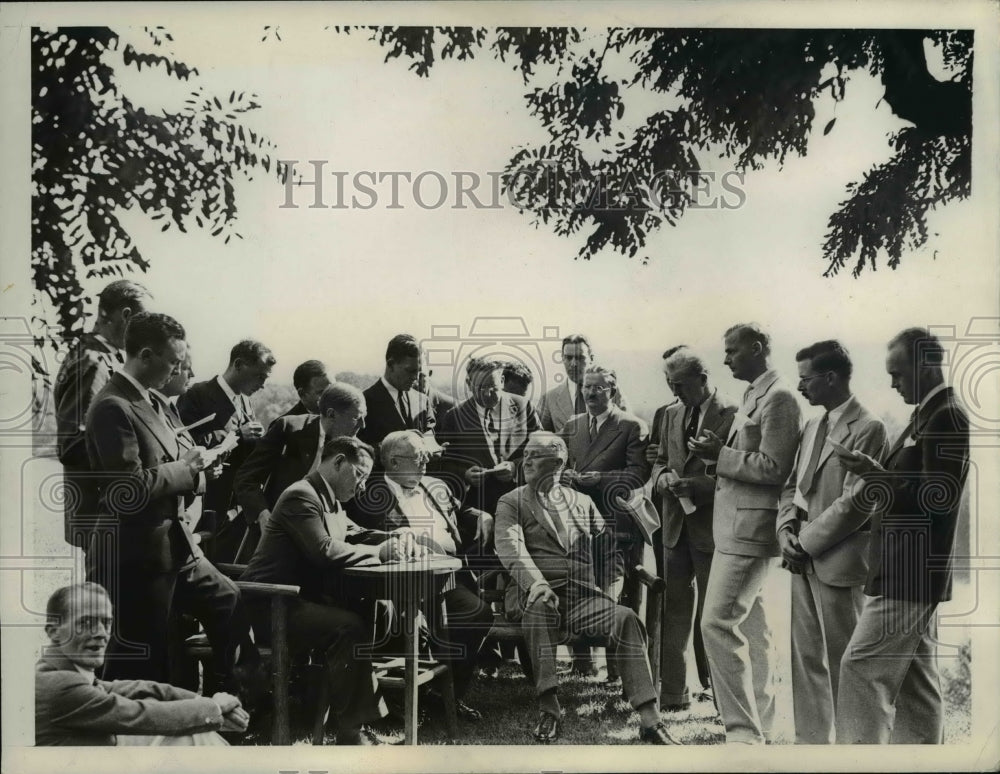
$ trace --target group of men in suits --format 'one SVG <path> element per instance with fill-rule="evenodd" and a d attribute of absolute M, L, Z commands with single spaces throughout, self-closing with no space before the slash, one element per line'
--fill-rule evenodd
<path fill-rule="evenodd" d="M 184 329 L 170 316 L 145 312 L 148 291 L 124 280 L 101 293 L 97 326 L 69 354 L 55 383 L 60 447 L 67 483 L 66 538 L 85 549 L 89 577 L 105 586 L 116 616 L 104 675 L 177 682 L 175 621 L 181 611 L 200 619 L 213 645 L 215 680 L 232 687 L 236 659 L 254 655 L 248 630 L 266 638 L 265 611 L 246 604 L 208 559 L 249 558 L 245 578 L 303 587 L 288 619 L 292 648 L 324 652 L 340 744 L 366 744 L 362 727 L 383 712 L 370 674 L 355 647 L 371 639 L 378 608 L 339 573 L 350 564 L 414 557 L 430 551 L 462 557 L 464 570 L 439 591 L 448 623 L 429 606 L 430 640 L 452 665 L 462 697 L 493 616 L 476 594 L 476 573 L 501 563 L 511 574 L 506 614 L 523 625 L 539 700 L 538 740 L 556 739 L 560 722 L 552 644 L 582 633 L 598 634 L 607 645 L 609 674 L 619 676 L 639 715 L 645 742 L 674 744 L 658 713 L 690 706 L 686 654 L 693 639 L 700 687 L 717 703 L 729 742 L 763 743 L 771 739 L 774 712 L 771 635 L 762 591 L 777 557 L 792 576 L 792 675 L 797 742 L 940 740 L 940 697 L 933 660 L 936 605 L 950 596 L 950 555 L 968 460 L 968 421 L 943 378 L 941 344 L 923 329 L 906 330 L 890 343 L 886 369 L 906 402 L 919 406 L 905 435 L 885 454 L 886 430 L 850 393 L 851 357 L 837 341 L 819 342 L 797 353 L 798 392 L 825 413 L 802 426 L 799 402 L 771 364 L 769 336 L 755 324 L 734 325 L 723 336 L 725 366 L 749 385 L 741 401 L 732 402 L 711 386 L 707 360 L 683 344 L 664 352 L 663 373 L 676 401 L 657 410 L 652 437 L 643 421 L 626 410 L 615 371 L 595 362 L 589 340 L 575 333 L 562 342 L 566 380 L 543 394 L 537 410 L 526 391 L 533 378 L 499 359 L 471 358 L 466 365 L 466 399 L 456 402 L 428 385 L 418 340 L 402 333 L 387 344 L 384 374 L 364 392 L 330 380 L 321 361 L 309 360 L 294 372 L 299 403 L 264 429 L 248 398 L 263 385 L 276 361 L 270 350 L 255 340 L 237 343 L 222 374 L 187 388 L 193 375 Z M 642 562 L 645 538 L 626 502 L 643 489 L 659 502 L 658 565 L 666 583 L 661 685 L 652 686 L 642 627 L 621 591 L 633 567 Z M 897 616 L 906 630 L 890 637 L 879 629 L 886 616 Z M 573 645 L 580 671 L 591 672 L 586 645 Z M 190 524 L 186 509 L 201 496 L 201 524 Z M 953 494 L 942 503 L 924 493 L 935 484 Z M 883 508 L 870 493 L 879 486 L 893 493 Z"/>

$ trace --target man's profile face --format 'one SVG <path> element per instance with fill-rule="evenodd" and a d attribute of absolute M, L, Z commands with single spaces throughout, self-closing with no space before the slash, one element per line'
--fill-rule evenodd
<path fill-rule="evenodd" d="M 593 416 L 599 416 L 607 410 L 614 392 L 614 388 L 610 386 L 604 374 L 589 373 L 585 375 L 582 389 L 588 412 Z"/>
<path fill-rule="evenodd" d="M 333 438 L 341 436 L 356 436 L 365 426 L 366 406 L 353 404 L 349 408 L 339 411 L 329 410 L 323 417 L 323 427 L 325 435 L 329 438 Z"/>
<path fill-rule="evenodd" d="M 581 384 L 583 380 L 585 369 L 590 364 L 591 358 L 591 354 L 589 346 L 582 343 L 565 344 L 562 349 L 562 357 L 564 366 L 567 374 L 571 381 L 577 384 Z"/>
<path fill-rule="evenodd" d="M 140 352 L 140 358 L 145 366 L 145 386 L 160 390 L 176 375 L 182 372 L 186 360 L 187 346 L 184 339 L 171 338 L 159 353 L 149 347 L 145 348 Z"/>
<path fill-rule="evenodd" d="M 705 386 L 705 374 L 693 374 L 680 369 L 666 368 L 666 375 L 668 386 L 677 398 L 686 406 L 690 407 L 701 404 L 704 400 Z"/>
<path fill-rule="evenodd" d="M 299 396 L 303 405 L 309 413 L 317 413 L 319 399 L 324 390 L 330 385 L 330 380 L 325 374 L 311 377 L 306 387 L 299 391 Z"/>
<path fill-rule="evenodd" d="M 503 374 L 501 368 L 493 371 L 485 372 L 480 371 L 469 375 L 467 379 L 467 385 L 476 403 L 485 408 L 493 408 L 499 401 L 500 393 L 503 389 Z"/>
<path fill-rule="evenodd" d="M 330 484 L 334 491 L 337 500 L 342 503 L 348 502 L 359 492 L 364 492 L 364 484 L 372 469 L 373 459 L 363 452 L 358 455 L 358 460 L 352 463 L 346 456 L 342 455 L 334 459 L 333 473 Z"/>
<path fill-rule="evenodd" d="M 738 331 L 724 336 L 725 357 L 724 364 L 730 368 L 734 378 L 745 381 L 752 381 L 751 375 L 754 371 L 754 365 L 759 357 L 756 344 L 747 336 L 742 336 Z"/>
<path fill-rule="evenodd" d="M 799 379 L 798 390 L 812 406 L 824 405 L 830 393 L 829 373 L 817 372 L 813 366 L 810 358 L 797 363 Z"/>
<path fill-rule="evenodd" d="M 387 361 L 386 370 L 386 380 L 396 389 L 401 392 L 411 390 L 417 382 L 422 368 L 422 356 Z"/>
<path fill-rule="evenodd" d="M 915 405 L 919 402 L 917 395 L 917 375 L 906 346 L 896 345 L 889 349 L 886 358 L 886 369 L 891 381 L 891 387 L 899 393 L 906 404 Z"/>
<path fill-rule="evenodd" d="M 250 396 L 262 388 L 270 376 L 273 366 L 264 362 L 250 363 L 245 363 L 239 361 L 237 367 L 241 383 L 240 392 L 244 395 Z"/>
<path fill-rule="evenodd" d="M 68 604 L 68 611 L 63 620 L 57 623 L 48 623 L 45 628 L 51 644 L 51 649 L 60 653 L 74 664 L 89 670 L 93 670 L 103 665 L 107 646 L 110 639 L 112 626 L 112 607 L 109 598 L 100 592 L 87 591 L 70 597 Z"/>
<path fill-rule="evenodd" d="M 107 319 L 110 324 L 108 330 L 108 339 L 110 343 L 117 347 L 122 348 L 124 344 L 125 331 L 128 320 L 134 314 L 147 311 L 143 302 L 139 298 L 131 301 L 125 306 L 108 314 Z"/>

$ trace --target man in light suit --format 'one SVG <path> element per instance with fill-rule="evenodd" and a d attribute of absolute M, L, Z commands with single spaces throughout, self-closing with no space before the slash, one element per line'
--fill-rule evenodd
<path fill-rule="evenodd" d="M 150 389 L 162 387 L 183 364 L 186 351 L 185 330 L 176 320 L 163 314 L 137 313 L 130 318 L 125 335 L 126 362 L 96 397 L 87 415 L 85 440 L 92 471 L 102 476 L 96 481 L 100 498 L 100 516 L 87 557 L 88 578 L 100 582 L 108 591 L 117 611 L 116 636 L 111 642 L 105 677 L 165 680 L 169 679 L 168 630 L 179 569 L 196 553 L 192 537 L 184 520 L 184 497 L 198 490 L 205 474 L 210 479 L 219 472 L 201 446 L 183 450 L 162 406 Z"/>
<path fill-rule="evenodd" d="M 519 461 L 530 433 L 540 429 L 538 416 L 529 400 L 503 391 L 503 362 L 491 359 L 471 358 L 466 367 L 466 386 L 471 396 L 446 413 L 437 425 L 436 438 L 440 444 L 448 444 L 441 458 L 438 476 L 446 482 L 465 507 L 472 507 L 493 515 L 500 496 L 512 490 L 519 474 Z"/>
<path fill-rule="evenodd" d="M 297 366 L 293 373 L 293 385 L 299 398 L 298 402 L 280 416 L 283 417 L 317 413 L 318 401 L 323 392 L 331 384 L 325 364 L 318 360 L 313 359 L 304 362 Z"/>
<path fill-rule="evenodd" d="M 217 693 L 210 698 L 164 683 L 145 680 L 105 681 L 97 679 L 95 673 L 103 665 L 112 630 L 113 608 L 105 589 L 97 583 L 83 583 L 63 587 L 54 592 L 47 603 L 45 628 L 50 644 L 36 666 L 35 681 L 35 746 L 228 745 L 216 731 L 241 732 L 246 730 L 249 718 L 237 697 L 226 693 Z"/>
<path fill-rule="evenodd" d="M 846 744 L 941 744 L 943 736 L 942 696 L 937 663 L 937 606 L 951 598 L 954 540 L 962 493 L 969 467 L 969 421 L 943 374 L 944 351 L 939 340 L 925 329 L 908 328 L 889 341 L 886 368 L 893 386 L 907 404 L 917 405 L 910 423 L 893 445 L 882 463 L 858 450 L 842 455 L 842 464 L 873 487 L 868 499 L 879 503 L 874 511 L 864 606 L 842 660 L 836 719 L 836 742 Z"/>
<path fill-rule="evenodd" d="M 364 391 L 368 413 L 365 426 L 357 435 L 361 440 L 377 449 L 378 445 L 386 435 L 397 430 L 415 429 L 422 433 L 434 430 L 436 419 L 429 395 L 416 390 L 423 363 L 421 350 L 415 338 L 407 334 L 400 334 L 393 337 L 388 343 L 385 355 L 385 367 L 383 376 Z"/>
<path fill-rule="evenodd" d="M 711 686 L 709 665 L 700 628 L 714 550 L 712 526 L 716 479 L 707 472 L 705 462 L 691 452 L 686 443 L 706 430 L 727 438 L 738 406 L 710 386 L 707 368 L 702 358 L 688 348 L 679 348 L 664 362 L 668 385 L 680 401 L 666 409 L 661 427 L 659 450 L 651 477 L 655 492 L 661 496 L 661 515 L 662 563 L 665 568 L 664 616 L 661 655 L 661 707 L 669 711 L 687 709 L 690 705 L 687 677 L 686 651 L 693 637 L 698 676 L 704 691 Z M 694 509 L 688 514 L 679 498 L 685 498 Z"/>
<path fill-rule="evenodd" d="M 762 597 L 763 585 L 779 551 L 775 531 L 779 496 L 794 464 L 799 435 L 801 411 L 795 397 L 769 365 L 770 338 L 757 324 L 751 323 L 733 326 L 724 334 L 725 362 L 736 378 L 751 383 L 726 439 L 706 429 L 688 446 L 707 463 L 716 465 L 717 482 L 713 512 L 713 539 L 716 547 L 703 610 L 702 628 L 718 708 L 725 724 L 727 743 L 763 744 L 771 736 L 774 714 L 770 633 Z"/>
<path fill-rule="evenodd" d="M 424 552 L 411 537 L 393 535 L 378 544 L 348 543 L 349 534 L 360 538 L 359 528 L 348 519 L 343 505 L 362 487 L 372 468 L 372 448 L 354 438 L 341 437 L 326 440 L 318 469 L 285 490 L 263 528 L 262 539 L 240 580 L 300 586 L 300 595 L 290 601 L 287 617 L 288 642 L 293 654 L 320 648 L 324 650 L 338 745 L 369 745 L 377 742 L 363 731 L 363 725 L 385 715 L 375 690 L 370 660 L 357 655 L 358 648 L 372 642 L 365 611 L 357 593 L 347 593 L 341 568 L 407 559 Z M 256 637 L 269 638 L 269 604 L 251 601 L 249 605 Z"/>
<path fill-rule="evenodd" d="M 886 427 L 859 403 L 850 390 L 852 364 L 847 350 L 838 341 L 821 341 L 796 353 L 799 373 L 798 389 L 811 405 L 822 405 L 826 413 L 808 421 L 803 431 L 795 467 L 782 491 L 776 531 L 785 569 L 792 571 L 791 668 L 796 741 L 801 744 L 833 744 L 835 733 L 835 712 L 841 660 L 862 608 L 862 588 L 866 577 L 870 514 L 856 494 L 861 483 L 858 477 L 845 469 L 827 439 L 880 459 L 885 447 Z"/>
<path fill-rule="evenodd" d="M 564 442 L 555 434 L 540 432 L 532 435 L 524 455 L 524 473 L 527 484 L 503 496 L 497 506 L 496 541 L 499 558 L 512 577 L 504 605 L 509 619 L 520 621 L 528 645 L 539 703 L 539 721 L 533 735 L 540 742 L 557 740 L 562 712 L 556 694 L 558 682 L 555 667 L 556 645 L 568 634 L 586 633 L 610 636 L 609 658 L 616 663 L 627 697 L 640 716 L 640 739 L 651 744 L 676 744 L 659 717 L 656 692 L 645 653 L 646 639 L 642 624 L 632 610 L 617 604 L 608 591 L 612 582 L 611 554 L 613 537 L 591 498 L 560 486 L 559 479 L 568 454 Z"/>
<path fill-rule="evenodd" d="M 93 330 L 82 335 L 69 351 L 61 364 L 54 383 L 53 394 L 58 435 L 58 457 L 63 466 L 66 489 L 64 523 L 66 542 L 87 551 L 89 547 L 89 528 L 85 523 L 77 523 L 77 516 L 93 518 L 97 513 L 97 493 L 93 485 L 84 437 L 86 414 L 95 397 L 109 380 L 111 375 L 124 364 L 124 340 L 126 323 L 133 313 L 143 312 L 150 295 L 144 286 L 128 280 L 118 280 L 107 285 L 99 295 L 97 317 Z"/>
<path fill-rule="evenodd" d="M 237 473 L 234 486 L 237 501 L 247 522 L 253 524 L 241 555 L 252 555 L 259 538 L 259 525 L 266 521 L 281 494 L 287 487 L 303 478 L 318 466 L 325 439 L 343 436 L 354 436 L 364 427 L 367 411 L 365 398 L 360 390 L 346 383 L 334 382 L 323 391 L 315 408 L 317 412 L 282 416 L 273 422 Z"/>
<path fill-rule="evenodd" d="M 209 555 L 216 561 L 229 561 L 235 557 L 248 527 L 248 521 L 235 515 L 234 481 L 240 466 L 250 455 L 264 431 L 256 416 L 249 398 L 263 387 L 277 361 L 269 349 L 257 340 L 242 340 L 231 349 L 228 367 L 213 379 L 194 384 L 178 399 L 177 408 L 185 425 L 191 425 L 211 417 L 208 421 L 192 428 L 191 432 L 196 442 L 210 449 L 223 443 L 231 432 L 237 434 L 238 445 L 228 454 L 223 475 L 210 483 L 203 499 L 205 510 L 215 513 L 217 529 L 209 547 Z"/>

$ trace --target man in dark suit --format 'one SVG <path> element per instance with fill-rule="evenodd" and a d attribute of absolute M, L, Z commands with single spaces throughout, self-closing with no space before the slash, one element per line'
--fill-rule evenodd
<path fill-rule="evenodd" d="M 676 744 L 660 720 L 655 689 L 646 655 L 646 636 L 642 625 L 633 610 L 617 604 L 608 591 L 612 584 L 613 537 L 595 504 L 585 495 L 567 489 L 558 483 L 568 455 L 564 442 L 553 433 L 533 433 L 524 454 L 525 485 L 501 497 L 497 508 L 496 543 L 500 560 L 513 577 L 504 605 L 510 620 L 520 620 L 528 645 L 539 704 L 539 721 L 533 735 L 541 743 L 557 740 L 562 711 L 556 694 L 558 683 L 555 667 L 556 646 L 568 634 L 585 633 L 610 636 L 609 657 L 617 666 L 627 698 L 640 715 L 640 738 L 650 744 Z"/>
<path fill-rule="evenodd" d="M 235 480 L 236 499 L 242 510 L 242 517 L 249 526 L 245 543 L 240 556 L 251 556 L 259 540 L 261 524 L 267 520 L 280 495 L 287 487 L 303 478 L 319 465 L 321 452 L 326 439 L 342 436 L 354 436 L 365 426 L 366 402 L 360 390 L 346 383 L 334 382 L 323 391 L 316 408 L 318 412 L 280 417 L 273 422 L 237 473 Z"/>
<path fill-rule="evenodd" d="M 437 442 L 448 444 L 441 458 L 439 474 L 465 506 L 494 514 L 498 498 L 513 489 L 518 474 L 517 467 L 529 434 L 540 428 L 539 419 L 529 400 L 503 391 L 503 362 L 498 360 L 471 358 L 466 366 L 466 386 L 471 396 L 460 403 L 441 418 L 436 433 Z"/>
<path fill-rule="evenodd" d="M 60 588 L 48 599 L 46 631 L 50 644 L 36 666 L 35 681 L 35 746 L 188 745 L 228 745 L 216 731 L 241 732 L 246 730 L 249 717 L 236 696 L 218 692 L 210 698 L 168 684 L 146 680 L 106 681 L 97 679 L 95 672 L 103 665 L 112 630 L 113 608 L 105 589 L 96 583 L 83 583 Z"/>
<path fill-rule="evenodd" d="M 263 433 L 263 427 L 257 420 L 249 397 L 263 387 L 276 361 L 270 350 L 258 341 L 244 340 L 235 345 L 231 351 L 229 364 L 224 372 L 213 379 L 194 384 L 178 400 L 178 410 L 185 425 L 197 425 L 190 430 L 196 442 L 209 449 L 223 444 L 231 433 L 236 433 L 237 447 L 229 453 L 223 475 L 210 483 L 203 499 L 205 510 L 214 512 L 218 530 L 211 542 L 209 554 L 215 562 L 234 559 L 246 531 L 247 522 L 235 515 L 234 480 L 241 465 L 250 455 Z"/>
<path fill-rule="evenodd" d="M 379 544 L 365 544 L 357 526 L 348 520 L 343 504 L 352 499 L 372 469 L 372 448 L 354 438 L 340 437 L 326 440 L 318 469 L 284 490 L 263 529 L 261 540 L 241 579 L 245 581 L 298 585 L 301 593 L 289 603 L 287 626 L 289 644 L 292 654 L 318 648 L 324 650 L 332 704 L 331 713 L 336 720 L 337 744 L 362 745 L 375 743 L 362 730 L 363 725 L 385 715 L 375 692 L 370 660 L 356 656 L 356 650 L 372 640 L 358 596 L 346 592 L 340 571 L 344 567 L 411 558 L 419 549 L 412 536 L 392 535 Z M 250 603 L 256 636 L 269 637 L 269 605 Z M 348 542 L 348 535 L 359 542 Z"/>
<path fill-rule="evenodd" d="M 707 690 L 711 685 L 709 665 L 700 630 L 701 619 L 714 551 L 712 524 L 716 479 L 708 473 L 705 462 L 688 450 L 687 442 L 707 429 L 720 437 L 727 437 L 737 409 L 735 404 L 710 386 L 707 367 L 702 358 L 690 349 L 680 347 L 664 362 L 669 387 L 679 399 L 679 403 L 669 406 L 664 413 L 658 454 L 651 477 L 655 493 L 660 496 L 662 521 L 661 536 L 665 581 L 661 671 L 661 706 L 668 711 L 688 709 L 690 702 L 687 680 L 687 649 L 693 638 L 695 660 L 702 689 Z"/>
<path fill-rule="evenodd" d="M 162 314 L 138 313 L 130 318 L 125 337 L 126 362 L 96 397 L 87 415 L 85 439 L 92 471 L 99 474 L 100 517 L 87 556 L 88 578 L 101 582 L 109 592 L 117 613 L 116 637 L 111 643 L 105 677 L 132 677 L 166 681 L 169 675 L 168 638 L 170 614 L 179 569 L 195 553 L 192 538 L 183 519 L 184 497 L 197 489 L 203 470 L 210 478 L 219 471 L 201 446 L 182 450 L 163 407 L 149 388 L 162 387 L 183 364 L 186 348 L 184 328 L 172 318 Z"/>
<path fill-rule="evenodd" d="M 327 374 L 326 366 L 319 360 L 308 360 L 297 366 L 293 373 L 293 385 L 299 398 L 298 402 L 282 415 L 282 417 L 316 413 L 319 399 L 324 390 L 330 385 L 330 380 Z"/>
<path fill-rule="evenodd" d="M 941 744 L 943 736 L 943 705 L 937 662 L 937 606 L 951 598 L 954 539 L 969 462 L 969 421 L 952 388 L 947 385 L 941 368 L 946 356 L 939 340 L 923 328 L 906 328 L 889 342 L 886 366 L 892 385 L 908 405 L 917 405 L 910 422 L 888 452 L 884 465 L 862 452 L 837 452 L 846 468 L 863 477 L 872 491 L 859 495 L 865 503 L 875 503 L 864 606 L 841 663 L 836 720 L 836 742 L 847 744 Z"/>
<path fill-rule="evenodd" d="M 594 364 L 586 369 L 581 390 L 585 400 L 586 413 L 570 418 L 559 433 L 568 447 L 569 461 L 563 476 L 563 483 L 588 495 L 596 504 L 609 523 L 614 525 L 617 538 L 614 580 L 617 585 L 623 581 L 626 571 L 642 560 L 643 537 L 629 515 L 620 511 L 615 504 L 615 497 L 643 487 L 648 479 L 651 467 L 646 458 L 648 428 L 641 419 L 618 408 L 613 401 L 618 388 L 615 371 Z"/>
<path fill-rule="evenodd" d="M 407 334 L 399 334 L 390 340 L 386 349 L 384 375 L 363 392 L 368 410 L 365 427 L 359 433 L 359 438 L 375 448 L 388 433 L 400 430 L 415 429 L 422 433 L 434 430 L 435 417 L 429 396 L 415 389 L 422 367 L 422 354 L 415 338 Z"/>
<path fill-rule="evenodd" d="M 829 744 L 834 742 L 836 701 L 841 660 L 862 608 L 870 532 L 870 512 L 854 494 L 861 481 L 841 464 L 828 440 L 880 459 L 885 448 L 885 426 L 859 403 L 849 388 L 853 368 L 848 352 L 839 342 L 830 340 L 815 343 L 796 353 L 799 371 L 799 390 L 811 405 L 823 405 L 824 414 L 810 419 L 803 430 L 796 465 L 782 491 L 777 527 L 784 567 L 791 572 L 791 671 L 796 742 L 802 744 Z"/>
<path fill-rule="evenodd" d="M 472 508 L 462 508 L 443 481 L 426 475 L 427 463 L 430 457 L 423 438 L 417 431 L 395 431 L 383 439 L 380 449 L 384 471 L 370 479 L 363 493 L 355 498 L 354 522 L 373 531 L 373 535 L 384 536 L 401 530 L 413 532 L 418 543 L 429 547 L 435 553 L 461 557 L 466 563 L 466 570 L 456 574 L 455 580 L 442 591 L 447 616 L 448 638 L 440 640 L 441 659 L 452 665 L 459 714 L 468 719 L 480 719 L 480 714 L 461 700 L 473 678 L 478 654 L 483 641 L 492 626 L 493 617 L 490 608 L 479 597 L 475 573 L 467 567 L 469 559 L 473 563 L 488 550 L 493 534 L 493 516 Z M 439 607 L 433 606 L 424 612 L 436 623 Z"/>
<path fill-rule="evenodd" d="M 713 537 L 715 548 L 702 617 L 702 631 L 710 666 L 715 698 L 726 729 L 728 743 L 763 744 L 771 737 L 774 717 L 774 689 L 772 678 L 771 632 L 763 599 L 763 587 L 779 553 L 775 529 L 780 492 L 793 467 L 798 444 L 801 412 L 795 395 L 782 382 L 770 364 L 770 337 L 756 323 L 734 325 L 724 334 L 725 360 L 735 378 L 750 383 L 726 438 L 703 428 L 701 434 L 688 442 L 688 447 L 716 470 L 716 489 L 713 510 Z"/>
<path fill-rule="evenodd" d="M 112 373 L 124 364 L 123 348 L 126 323 L 132 314 L 144 311 L 150 295 L 142 285 L 128 280 L 118 280 L 105 287 L 99 295 L 97 317 L 93 330 L 84 334 L 73 344 L 62 363 L 55 380 L 53 391 L 58 437 L 58 456 L 63 466 L 65 493 L 64 499 L 65 541 L 86 551 L 89 546 L 89 525 L 75 523 L 77 515 L 93 519 L 97 512 L 97 493 L 92 481 L 84 436 L 86 414 L 93 400 L 109 380 Z"/>
<path fill-rule="evenodd" d="M 559 433 L 571 416 L 586 412 L 586 404 L 582 389 L 585 370 L 594 362 L 594 353 L 588 338 L 582 334 L 570 334 L 562 340 L 560 352 L 566 375 L 566 380 L 544 393 L 539 402 L 539 414 L 542 429 Z M 627 403 L 620 389 L 614 396 L 613 402 L 620 410 L 627 411 Z"/>

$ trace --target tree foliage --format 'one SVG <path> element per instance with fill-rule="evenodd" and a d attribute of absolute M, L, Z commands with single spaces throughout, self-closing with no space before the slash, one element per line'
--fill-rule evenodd
<path fill-rule="evenodd" d="M 444 59 L 470 60 L 481 50 L 513 67 L 524 82 L 526 107 L 547 131 L 545 143 L 517 147 L 505 170 L 505 189 L 523 210 L 561 235 L 587 233 L 578 258 L 589 259 L 608 246 L 630 258 L 644 248 L 649 234 L 666 224 L 674 225 L 695 200 L 704 156 L 716 152 L 732 160 L 737 170 L 755 169 L 806 154 L 814 131 L 831 132 L 835 118 L 816 128 L 816 106 L 822 98 L 844 101 L 852 74 L 866 71 L 882 80 L 885 104 L 909 125 L 886 138 L 891 157 L 848 186 L 846 196 L 829 219 L 821 256 L 828 276 L 849 266 L 855 276 L 876 267 L 880 253 L 896 269 L 904 251 L 926 244 L 928 211 L 953 200 L 969 197 L 971 181 L 972 32 L 967 30 L 708 29 L 458 28 L 368 27 L 372 39 L 387 50 L 386 59 L 403 59 L 418 76 L 428 76 L 434 62 Z M 950 80 L 937 80 L 928 69 L 925 43 L 939 49 Z"/>
<path fill-rule="evenodd" d="M 33 320 L 38 346 L 53 345 L 82 330 L 85 300 L 82 280 L 98 277 L 118 278 L 132 272 L 145 272 L 149 266 L 119 217 L 123 211 L 138 210 L 168 229 L 202 228 L 226 242 L 238 237 L 234 180 L 237 175 L 251 176 L 256 169 L 281 177 L 285 171 L 270 158 L 271 143 L 241 123 L 241 115 L 260 107 L 255 96 L 245 91 L 213 96 L 198 81 L 198 71 L 169 54 L 170 34 L 161 28 L 145 28 L 149 51 L 140 45 L 122 41 L 119 33 L 107 28 L 32 29 L 32 269 L 36 309 Z M 182 109 L 152 111 L 136 103 L 119 87 L 118 68 L 157 71 L 192 86 Z"/>

